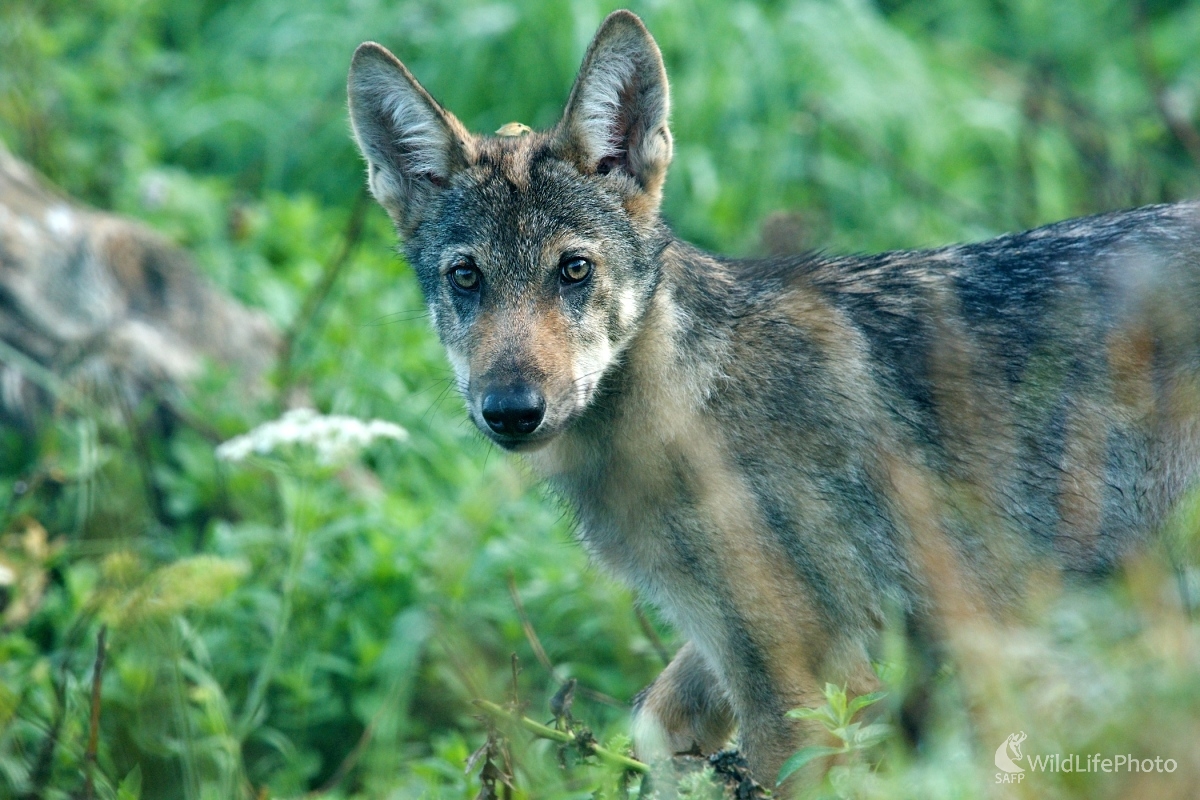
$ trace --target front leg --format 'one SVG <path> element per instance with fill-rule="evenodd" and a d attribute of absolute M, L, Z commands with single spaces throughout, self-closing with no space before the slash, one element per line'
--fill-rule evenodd
<path fill-rule="evenodd" d="M 826 701 L 820 688 L 821 682 L 802 665 L 804 660 L 800 654 L 794 653 L 785 659 L 763 660 L 763 669 L 753 669 L 750 664 L 742 664 L 742 672 L 733 674 L 734 665 L 730 664 L 730 681 L 737 688 L 733 703 L 738 730 L 738 743 L 755 779 L 766 786 L 773 786 L 780 769 L 788 758 L 807 745 L 838 745 L 837 741 L 817 721 L 789 718 L 786 713 L 793 708 L 820 708 Z M 844 663 L 829 673 L 846 686 L 851 697 L 879 690 L 880 685 L 867 660 L 855 663 Z M 785 785 L 781 796 L 790 796 L 801 786 L 812 786 L 819 780 L 827 764 L 818 760 L 793 775 Z"/>
<path fill-rule="evenodd" d="M 732 733 L 734 722 L 732 709 L 715 673 L 692 642 L 683 646 L 668 666 L 652 684 L 634 699 L 633 734 L 635 751 L 641 760 L 651 761 L 667 758 L 675 754 L 697 752 L 707 755 L 722 748 Z"/>

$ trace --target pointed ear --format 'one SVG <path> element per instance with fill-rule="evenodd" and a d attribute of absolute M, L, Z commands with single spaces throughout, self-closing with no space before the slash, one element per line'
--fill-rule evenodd
<path fill-rule="evenodd" d="M 470 135 L 458 120 L 435 101 L 395 56 L 379 44 L 368 42 L 359 46 L 353 57 L 348 80 L 349 110 L 355 138 L 368 166 L 368 182 L 372 194 L 405 232 L 411 231 L 422 216 L 423 207 L 434 194 L 447 186 L 452 175 L 469 164 L 472 149 Z"/>
<path fill-rule="evenodd" d="M 621 172 L 635 179 L 656 211 L 672 152 L 672 139 L 668 128 L 669 89 L 660 51 L 640 19 L 630 11 L 615 11 L 602 23 L 586 54 L 559 129 L 560 145 L 585 174 Z"/>

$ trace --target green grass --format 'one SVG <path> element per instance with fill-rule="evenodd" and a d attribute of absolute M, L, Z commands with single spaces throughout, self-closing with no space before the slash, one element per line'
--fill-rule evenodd
<path fill-rule="evenodd" d="M 277 414 L 272 397 L 251 404 L 214 368 L 189 399 L 211 432 L 184 427 L 151 444 L 148 479 L 163 501 L 155 512 L 122 426 L 62 407 L 31 436 L 0 430 L 2 557 L 18 574 L 32 610 L 0 631 L 0 796 L 75 797 L 82 791 L 97 630 L 108 627 L 96 776 L 98 797 L 178 798 L 294 797 L 326 785 L 362 741 L 352 767 L 328 798 L 475 797 L 480 783 L 462 767 L 487 736 L 471 700 L 511 697 L 510 653 L 520 656 L 519 694 L 538 723 L 560 678 L 626 701 L 662 668 L 628 593 L 588 564 L 560 507 L 469 427 L 384 215 L 372 205 L 346 270 L 297 343 L 292 374 L 321 411 L 392 420 L 410 431 L 407 443 L 377 443 L 338 473 L 315 473 L 296 463 L 230 465 L 215 460 L 213 445 Z M 661 44 L 672 80 L 675 156 L 664 212 L 681 236 L 726 253 L 756 253 L 762 220 L 780 209 L 798 214 L 809 246 L 848 252 L 973 239 L 1078 214 L 1198 194 L 1198 167 L 1163 115 L 1152 90 L 1161 84 L 1176 124 L 1191 125 L 1200 85 L 1200 4 L 1152 2 L 1143 27 L 1117 2 L 687 2 L 633 3 Z M 526 3 L 236 0 L 227 2 L 17 0 L 0 8 L 0 140 L 85 202 L 144 219 L 193 252 L 211 280 L 287 328 L 339 248 L 364 177 L 345 121 L 344 76 L 354 45 L 373 38 L 395 50 L 427 87 L 471 128 L 488 132 L 513 119 L 541 127 L 555 122 L 588 39 L 612 4 L 536 0 Z M 940 733 L 918 759 L 891 744 L 839 755 L 824 791 L 850 796 L 984 797 L 992 788 L 990 732 L 1009 722 L 1030 726 L 1029 748 L 1170 750 L 1174 736 L 1197 742 L 1196 630 L 1143 584 L 1162 575 L 1054 605 L 1028 633 L 1030 657 L 984 687 L 945 676 Z M 582 797 L 615 779 L 596 767 L 559 768 L 553 746 L 510 735 L 519 797 Z M 1028 778 L 1037 796 L 1116 797 L 1131 784 L 1061 774 Z M 627 714 L 581 694 L 574 714 L 619 751 Z M 510 575 L 556 674 L 539 665 L 508 590 Z"/>

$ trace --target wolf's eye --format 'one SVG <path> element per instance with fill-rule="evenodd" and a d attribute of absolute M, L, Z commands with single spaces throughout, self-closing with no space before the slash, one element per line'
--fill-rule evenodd
<path fill-rule="evenodd" d="M 453 284 L 458 288 L 465 291 L 477 291 L 481 282 L 481 275 L 479 269 L 471 262 L 467 260 L 463 260 L 457 264 L 450 273 L 450 278 Z"/>
<path fill-rule="evenodd" d="M 592 269 L 592 263 L 583 257 L 570 257 L 564 259 L 560 265 L 560 274 L 562 282 L 568 284 L 574 284 L 579 283 L 587 279 L 591 275 Z"/>

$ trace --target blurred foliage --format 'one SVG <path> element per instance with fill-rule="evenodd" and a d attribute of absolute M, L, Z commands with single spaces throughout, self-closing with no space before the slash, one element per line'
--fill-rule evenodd
<path fill-rule="evenodd" d="M 0 139 L 77 198 L 147 221 L 193 252 L 211 280 L 288 328 L 302 311 L 289 376 L 322 411 L 396 421 L 412 434 L 408 442 L 375 444 L 349 466 L 322 476 L 216 461 L 213 445 L 277 414 L 277 405 L 250 402 L 215 368 L 190 397 L 192 420 L 147 442 L 65 407 L 32 432 L 0 430 L 1 562 L 18 580 L 0 631 L 0 796 L 78 797 L 83 785 L 96 630 L 110 627 L 96 778 L 99 797 L 187 798 L 290 797 L 329 787 L 326 797 L 474 797 L 479 785 L 462 767 L 486 736 L 469 700 L 511 696 L 510 652 L 520 655 L 519 691 L 536 718 L 562 678 L 625 701 L 661 668 L 652 628 L 640 625 L 630 594 L 590 568 L 561 509 L 470 429 L 451 394 L 449 373 L 383 214 L 371 205 L 359 237 L 351 224 L 364 182 L 345 116 L 344 81 L 351 50 L 366 38 L 386 43 L 468 127 L 488 132 L 513 119 L 543 127 L 555 122 L 586 43 L 612 4 L 581 0 L 383 2 L 379 0 L 18 0 L 0 5 Z M 649 0 L 633 4 L 661 44 L 672 80 L 676 153 L 664 214 L 684 238 L 728 253 L 755 253 L 768 215 L 786 211 L 791 244 L 854 251 L 972 239 L 1073 215 L 1199 194 L 1200 3 L 1097 0 L 779 0 L 757 3 Z M 1192 653 L 1194 628 L 1137 628 L 1153 596 L 1128 590 L 1055 618 L 1045 637 L 1068 647 L 1105 696 L 1086 693 L 1065 744 L 1110 749 L 1129 741 L 1162 742 L 1154 731 L 1196 731 L 1198 683 L 1157 635 Z M 987 748 L 973 753 L 958 716 L 947 714 L 947 736 L 915 762 L 897 752 L 890 773 L 859 765 L 831 791 L 871 796 L 979 797 L 990 780 Z M 513 739 L 519 796 L 581 797 L 613 780 L 559 767 L 549 745 Z M 619 751 L 626 713 L 581 693 L 574 713 Z M 539 665 L 508 590 L 510 575 L 556 674 Z M 351 261 L 323 303 L 308 302 L 323 273 L 348 244 Z M 1095 779 L 1044 784 L 1065 797 L 1103 796 Z"/>

